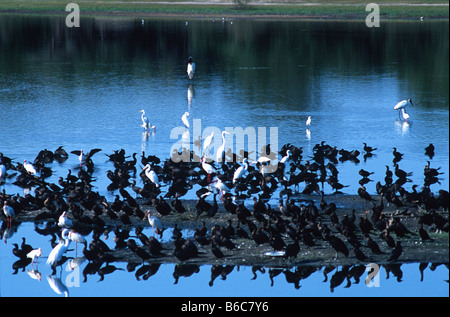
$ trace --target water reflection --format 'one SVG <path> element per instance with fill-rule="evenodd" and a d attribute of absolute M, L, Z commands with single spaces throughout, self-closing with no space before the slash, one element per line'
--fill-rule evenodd
<path fill-rule="evenodd" d="M 261 279 L 266 280 L 263 284 L 271 288 L 282 285 L 297 291 L 303 287 L 303 291 L 307 293 L 308 289 L 302 286 L 311 278 L 317 283 L 329 290 L 329 294 L 333 294 L 337 288 L 344 289 L 386 285 L 388 279 L 400 283 L 404 282 L 405 275 L 403 269 L 409 267 L 408 278 L 417 281 L 417 275 L 413 272 L 418 271 L 420 278 L 420 283 L 424 282 L 429 274 L 424 274 L 424 271 L 435 272 L 442 263 L 385 264 L 381 265 L 379 273 L 383 278 L 375 276 L 375 283 L 369 279 L 368 266 L 361 264 L 338 266 L 331 265 L 325 266 L 293 266 L 288 268 L 255 266 L 248 267 L 231 265 L 199 265 L 191 264 L 131 263 L 126 264 L 120 263 L 102 263 L 97 261 L 91 262 L 82 257 L 73 259 L 66 264 L 59 274 L 46 276 L 50 288 L 58 295 L 69 296 L 69 288 L 74 287 L 83 287 L 91 278 L 97 282 L 101 282 L 117 272 L 122 271 L 134 276 L 135 281 L 140 283 L 153 279 L 163 280 L 169 283 L 178 284 L 180 279 L 189 278 L 196 279 L 196 275 L 203 271 L 209 272 L 209 279 L 206 284 L 213 288 L 218 280 L 227 281 L 228 277 L 234 275 L 239 275 L 238 279 L 245 279 L 249 277 L 248 270 L 252 270 L 250 281 Z M 40 282 L 43 274 L 37 269 L 27 269 L 26 274 L 33 280 Z M 164 272 L 160 273 L 160 268 L 164 265 L 168 265 L 174 268 L 171 274 Z M 28 265 L 22 262 L 20 268 L 23 275 Z M 19 267 L 13 266 L 16 270 L 12 273 L 17 275 Z M 116 292 L 120 296 L 120 289 Z M 160 278 L 164 274 L 169 275 Z M 448 269 L 448 264 L 444 266 Z M 322 276 L 321 280 L 317 276 Z M 309 287 L 314 287 L 308 283 Z"/>

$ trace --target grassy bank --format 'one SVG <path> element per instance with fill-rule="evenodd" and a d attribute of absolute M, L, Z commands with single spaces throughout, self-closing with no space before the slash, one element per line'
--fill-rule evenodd
<path fill-rule="evenodd" d="M 181 0 L 157 1 L 136 1 L 124 0 L 120 1 L 106 0 L 100 1 L 52 0 L 36 1 L 30 0 L 16 1 L 0 1 L 0 12 L 18 13 L 22 12 L 31 13 L 44 13 L 67 14 L 64 10 L 66 5 L 70 2 L 74 2 L 79 5 L 81 13 L 87 15 L 124 15 L 147 16 L 156 15 L 189 16 L 260 17 L 285 17 L 336 18 L 364 18 L 369 14 L 365 10 L 366 3 L 354 0 L 343 0 L 338 3 L 326 1 L 312 1 L 308 2 L 293 0 L 287 3 L 271 0 L 263 1 L 233 0 L 213 1 L 209 2 L 205 1 L 190 2 Z M 421 0 L 411 0 L 399 2 L 390 0 L 388 1 L 379 1 L 381 17 L 386 19 L 415 18 L 423 17 L 430 18 L 444 18 L 448 19 L 449 15 L 448 1 L 437 0 L 433 1 Z"/>

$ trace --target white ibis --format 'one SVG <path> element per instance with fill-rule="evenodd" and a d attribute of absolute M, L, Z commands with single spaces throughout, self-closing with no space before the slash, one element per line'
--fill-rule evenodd
<path fill-rule="evenodd" d="M 76 246 L 76 253 L 77 251 L 77 244 L 80 243 L 84 244 L 84 246 L 87 246 L 87 242 L 85 238 L 80 234 L 73 230 L 64 229 L 65 232 L 63 233 L 67 233 L 67 238 L 72 241 L 75 242 Z"/>
<path fill-rule="evenodd" d="M 156 231 L 156 233 L 161 235 L 162 237 L 162 233 L 164 230 L 162 224 L 159 218 L 151 215 L 151 210 L 148 210 L 145 215 L 144 219 L 144 221 L 146 216 L 150 225 L 153 229 L 153 235 Z"/>
<path fill-rule="evenodd" d="M 187 69 L 187 73 L 190 80 L 192 80 L 193 79 L 196 67 L 196 64 L 193 62 L 192 57 L 189 57 L 188 60 Z"/>
<path fill-rule="evenodd" d="M 185 112 L 182 117 L 183 118 L 181 118 L 184 125 L 188 128 L 190 127 L 189 120 L 188 122 L 189 112 Z"/>
<path fill-rule="evenodd" d="M 217 151 L 216 156 L 216 162 L 222 162 L 223 155 L 225 151 L 225 134 L 230 134 L 230 133 L 226 131 L 222 131 L 222 144 Z"/>
<path fill-rule="evenodd" d="M 159 179 L 155 171 L 151 170 L 151 168 L 150 164 L 147 164 L 144 168 L 145 174 L 148 179 L 158 187 L 160 186 Z"/>
<path fill-rule="evenodd" d="M 69 228 L 73 227 L 73 221 L 68 218 L 67 217 L 67 213 L 65 210 L 60 216 L 58 220 L 58 226 L 64 228 Z"/>
<path fill-rule="evenodd" d="M 42 252 L 41 248 L 37 248 L 39 249 L 34 249 L 27 254 L 27 258 L 31 258 L 32 260 L 32 264 L 31 262 L 32 266 L 35 259 L 36 258 L 37 258 L 41 257 L 42 253 Z"/>
<path fill-rule="evenodd" d="M 213 182 L 216 189 L 218 189 L 221 194 L 227 193 L 231 191 L 230 190 L 219 178 L 216 178 L 214 182 Z"/>
<path fill-rule="evenodd" d="M 15 216 L 15 213 L 13 207 L 9 206 L 7 203 L 7 201 L 4 202 L 3 211 L 4 213 L 7 218 L 7 221 L 8 227 L 11 227 L 12 223 L 12 218 L 16 217 Z"/>
<path fill-rule="evenodd" d="M 37 174 L 37 172 L 33 165 L 32 164 L 27 162 L 27 160 L 24 160 L 23 166 L 27 172 L 27 173 L 35 175 Z"/>
<path fill-rule="evenodd" d="M 241 166 L 234 172 L 233 179 L 233 185 L 236 181 L 236 180 L 244 176 L 248 171 L 248 160 L 249 159 L 245 158 L 243 160 L 243 166 Z"/>
<path fill-rule="evenodd" d="M 207 180 L 209 183 L 210 179 L 210 175 L 217 172 L 215 168 L 210 164 L 207 163 L 205 157 L 203 157 L 201 161 L 202 162 L 202 166 L 203 170 L 207 173 Z"/>
<path fill-rule="evenodd" d="M 67 250 L 70 243 L 70 241 L 65 235 L 66 232 L 63 231 L 62 238 L 58 245 L 53 248 L 48 257 L 46 263 L 52 267 L 53 268 L 55 268 L 61 260 L 63 255 Z"/>

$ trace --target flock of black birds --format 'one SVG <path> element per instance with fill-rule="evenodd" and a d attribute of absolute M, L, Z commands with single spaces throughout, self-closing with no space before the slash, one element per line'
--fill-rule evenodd
<path fill-rule="evenodd" d="M 38 233 L 52 236 L 52 247 L 57 244 L 56 237 L 61 231 L 58 221 L 64 212 L 74 221 L 71 229 L 85 236 L 93 232 L 92 241 L 84 246 L 83 254 L 95 271 L 100 270 L 101 266 L 118 260 L 100 238 L 102 233 L 114 231 L 116 248 L 129 250 L 144 262 L 166 256 L 167 248 L 157 238 L 145 236 L 140 226 L 135 227 L 135 236 L 131 235 L 129 225 L 136 224 L 132 219 L 144 220 L 147 214 L 141 209 L 143 204 L 151 206 L 162 219 L 170 214 L 182 214 L 190 212 L 180 199 L 197 184 L 201 188 L 195 192 L 198 199 L 195 206 L 197 220 L 211 220 L 211 227 L 207 228 L 204 221 L 192 237 L 184 237 L 177 224 L 172 230 L 173 254 L 181 263 L 203 255 L 208 245 L 212 255 L 217 258 L 227 257 L 226 253 L 239 249 L 239 241 L 254 241 L 255 245 L 270 245 L 274 251 L 282 251 L 282 257 L 288 261 L 297 257 L 301 249 L 325 244 L 334 250 L 337 258 L 339 253 L 349 258 L 351 250 L 358 261 L 365 262 L 380 254 L 388 254 L 387 262 L 397 261 L 402 256 L 402 240 L 419 235 L 421 240 L 432 240 L 428 234 L 431 230 L 448 232 L 448 191 L 441 189 L 436 195 L 429 187 L 439 182 L 440 169 L 429 166 L 435 151 L 431 143 L 424 152 L 430 159 L 424 169 L 424 182 L 420 192 L 414 184 L 410 192 L 403 187 L 411 174 L 400 169 L 398 164 L 404 155 L 393 149 L 393 172 L 387 164 L 384 184 L 378 181 L 376 187 L 379 198 L 375 199 L 364 188 L 372 173 L 361 169 L 358 195 L 372 206 L 358 219 L 353 213 L 341 215 L 335 203 L 326 201 L 323 189 L 326 183 L 337 193 L 345 186 L 339 182 L 337 165 L 341 162 L 350 161 L 358 164 L 361 153 L 357 150 L 349 151 L 321 143 L 313 147 L 313 156 L 305 161 L 302 156 L 304 150 L 291 144 L 284 145 L 278 153 L 285 158 L 272 173 L 262 173 L 264 162 L 248 165 L 245 175 L 233 181 L 234 174 L 242 159 L 217 164 L 214 175 L 209 175 L 192 156 L 189 162 L 173 162 L 170 158 L 162 162 L 157 156 L 141 154 L 139 163 L 143 166 L 149 165 L 164 186 L 160 186 L 151 181 L 139 166 L 136 152 L 129 157 L 122 148 L 107 155 L 114 168 L 106 172 L 109 180 L 108 191 L 119 192 L 111 202 L 94 190 L 95 172 L 93 157 L 101 149 L 94 149 L 87 153 L 72 151 L 80 160 L 77 176 L 71 168 L 65 177 L 59 176 L 57 184 L 46 181 L 52 174 L 50 164 L 55 161 L 62 163 L 70 156 L 61 146 L 56 151 L 42 150 L 33 162 L 36 175 L 20 164 L 0 153 L 0 163 L 4 168 L 2 179 L 22 188 L 34 188 L 33 192 L 25 195 L 0 193 L 0 205 L 13 207 L 15 215 L 13 224 L 22 216 L 35 212 L 34 223 L 46 223 L 45 228 L 35 227 Z M 227 213 L 234 215 L 236 226 L 229 220 L 228 225 L 214 224 L 220 204 Z M 401 214 L 416 219 L 420 226 L 418 232 L 410 231 L 401 220 Z M 320 202 L 317 206 L 312 199 L 295 201 L 300 183 L 305 185 L 301 195 L 318 195 Z M 386 216 L 385 203 L 395 205 L 397 209 L 405 208 L 399 215 Z M 268 203 L 278 188 L 279 204 L 276 209 Z M 371 157 L 376 150 L 364 144 L 364 159 Z M 382 238 L 389 250 L 383 251 L 373 237 Z M 9 226 L 5 220 L 1 228 L 2 239 L 8 234 Z M 143 187 L 136 186 L 138 177 L 142 181 Z M 366 255 L 362 248 L 370 249 L 371 255 Z M 253 205 L 244 202 L 253 196 Z M 22 256 L 27 266 L 32 260 Z M 213 194 L 212 203 L 205 199 Z M 22 252 L 16 247 L 13 252 Z M 162 188 L 168 188 L 163 195 Z"/>

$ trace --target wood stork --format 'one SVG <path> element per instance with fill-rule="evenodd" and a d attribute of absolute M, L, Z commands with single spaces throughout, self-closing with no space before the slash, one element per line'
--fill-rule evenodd
<path fill-rule="evenodd" d="M 229 193 L 230 191 L 230 189 L 218 178 L 216 178 L 213 183 L 214 183 L 214 187 L 218 190 L 221 195 L 221 196 L 225 193 Z"/>
<path fill-rule="evenodd" d="M 148 179 L 158 187 L 160 186 L 159 179 L 155 171 L 151 170 L 151 168 L 150 164 L 147 164 L 144 168 L 145 174 Z"/>
<path fill-rule="evenodd" d="M 399 102 L 394 106 L 394 110 L 399 110 L 403 109 L 407 107 L 409 105 L 413 106 L 413 103 L 411 99 L 406 99 L 408 100 L 403 100 Z M 399 117 L 400 115 L 400 111 L 399 112 Z"/>
<path fill-rule="evenodd" d="M 190 80 L 192 80 L 193 79 L 196 67 L 196 64 L 193 62 L 192 57 L 189 57 L 187 63 L 187 73 Z"/>

